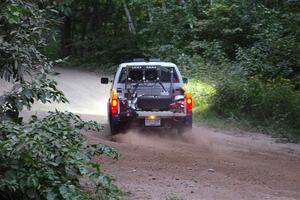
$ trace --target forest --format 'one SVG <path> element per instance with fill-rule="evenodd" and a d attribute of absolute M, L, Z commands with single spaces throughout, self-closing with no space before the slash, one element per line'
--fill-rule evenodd
<path fill-rule="evenodd" d="M 198 104 L 198 119 L 203 122 L 222 126 L 222 121 L 243 127 L 252 128 L 259 131 L 276 134 L 294 140 L 298 138 L 300 133 L 299 96 L 300 82 L 299 5 L 299 1 L 252 1 L 248 0 L 240 1 L 187 1 L 183 0 L 171 1 L 99 1 L 92 0 L 88 1 L 66 1 L 62 4 L 54 4 L 57 14 L 53 13 L 55 20 L 60 22 L 60 27 L 55 26 L 53 33 L 55 41 L 48 37 L 49 46 L 45 50 L 46 54 L 55 59 L 69 57 L 70 65 L 89 65 L 105 69 L 109 68 L 113 71 L 119 63 L 130 60 L 135 57 L 160 58 L 165 61 L 176 62 L 193 81 L 191 85 Z"/>
<path fill-rule="evenodd" d="M 155 58 L 176 63 L 189 79 L 190 89 L 195 100 L 195 122 L 219 128 L 237 127 L 243 129 L 265 133 L 289 142 L 299 142 L 300 136 L 300 2 L 296 0 L 67 0 L 0 0 L 0 75 L 3 80 L 14 83 L 13 90 L 0 96 L 0 199 L 118 199 L 122 195 L 110 176 L 102 171 L 100 165 L 92 162 L 92 157 L 101 155 L 117 159 L 120 155 L 117 150 L 105 145 L 89 145 L 80 133 L 80 129 L 91 129 L 101 131 L 101 126 L 93 121 L 85 122 L 77 115 L 71 113 L 53 112 L 43 119 L 33 115 L 29 122 L 23 121 L 19 114 L 25 109 L 30 109 L 36 100 L 43 103 L 56 102 L 68 102 L 56 82 L 49 77 L 54 73 L 53 66 L 93 68 L 113 73 L 119 64 L 137 58 Z M 78 176 L 88 176 L 98 193 L 89 192 L 80 186 Z"/>

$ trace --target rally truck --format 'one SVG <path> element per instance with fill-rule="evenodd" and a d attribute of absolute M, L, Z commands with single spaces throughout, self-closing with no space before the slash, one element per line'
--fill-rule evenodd
<path fill-rule="evenodd" d="M 174 63 L 168 62 L 161 62 L 160 59 L 150 59 L 148 62 L 143 59 L 134 59 L 133 62 L 124 63 L 120 64 L 114 77 L 111 81 L 106 77 L 101 77 L 101 84 L 107 84 L 112 81 L 111 93 L 107 104 L 108 112 L 108 118 L 111 134 L 116 134 L 124 131 L 128 125 L 134 122 L 145 127 L 171 128 L 180 134 L 188 130 L 192 129 L 192 107 L 193 103 L 191 95 L 186 89 L 186 86 L 188 79 L 181 76 L 181 74 L 178 68 Z"/>

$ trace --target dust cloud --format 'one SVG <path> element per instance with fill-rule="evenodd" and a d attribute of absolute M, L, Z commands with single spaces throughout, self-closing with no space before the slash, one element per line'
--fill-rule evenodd
<path fill-rule="evenodd" d="M 213 135 L 212 131 L 204 128 L 194 126 L 192 131 L 189 131 L 182 134 L 177 134 L 176 130 L 172 129 L 152 128 L 143 128 L 136 126 L 131 126 L 125 133 L 121 133 L 117 135 L 112 136 L 111 141 L 119 143 L 124 143 L 130 145 L 142 147 L 148 147 L 163 150 L 168 150 L 170 151 L 175 150 L 184 146 L 193 146 L 204 151 L 209 152 L 215 152 L 215 153 L 223 151 L 224 149 L 221 144 L 217 144 L 210 135 Z M 209 131 L 210 133 L 206 133 Z"/>

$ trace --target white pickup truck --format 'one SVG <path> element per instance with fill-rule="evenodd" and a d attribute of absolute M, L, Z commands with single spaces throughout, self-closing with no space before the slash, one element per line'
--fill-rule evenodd
<path fill-rule="evenodd" d="M 178 131 L 178 133 L 182 133 L 192 128 L 192 98 L 189 92 L 185 91 L 184 86 L 188 80 L 182 77 L 178 68 L 175 64 L 168 62 L 162 62 L 158 59 L 150 59 L 149 62 L 145 62 L 144 59 L 134 59 L 134 61 L 120 64 L 112 81 L 111 94 L 108 103 L 108 114 L 111 134 L 116 134 L 123 131 L 128 124 L 134 121 L 138 122 L 143 126 L 149 127 L 172 128 Z M 107 84 L 110 82 L 108 78 L 104 77 L 100 79 L 102 84 Z"/>

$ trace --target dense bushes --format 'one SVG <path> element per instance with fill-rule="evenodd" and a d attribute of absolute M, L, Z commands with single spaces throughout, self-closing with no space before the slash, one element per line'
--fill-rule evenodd
<path fill-rule="evenodd" d="M 160 27 L 159 33 L 175 33 L 166 40 L 160 37 L 150 42 L 144 53 L 148 56 L 162 57 L 169 61 L 175 62 L 181 66 L 183 71 L 196 81 L 191 82 L 191 88 L 196 101 L 196 120 L 203 119 L 198 115 L 213 115 L 224 120 L 233 119 L 240 122 L 245 121 L 249 125 L 263 131 L 278 133 L 282 136 L 292 139 L 299 138 L 300 132 L 300 115 L 299 84 L 300 70 L 299 25 L 297 15 L 294 8 L 298 3 L 294 1 L 283 1 L 277 4 L 266 1 L 261 1 L 254 4 L 250 2 L 230 0 L 226 1 L 216 1 L 211 5 L 195 3 L 189 3 L 174 5 L 166 7 L 171 10 L 188 9 L 190 14 L 181 11 L 182 20 L 176 20 L 179 15 L 165 17 L 163 10 L 153 13 L 154 19 L 153 23 L 145 28 L 140 37 L 146 40 L 155 29 L 151 29 L 161 23 L 160 19 L 168 20 L 168 25 Z M 194 10 L 190 7 L 194 4 Z M 177 28 L 177 32 L 172 31 Z"/>
<path fill-rule="evenodd" d="M 113 183 L 112 177 L 103 172 L 100 165 L 91 161 L 94 156 L 105 155 L 114 158 L 118 158 L 119 154 L 113 149 L 104 145 L 89 145 L 79 130 L 86 129 L 99 131 L 100 127 L 94 122 L 84 122 L 75 114 L 55 112 L 42 119 L 32 116 L 30 121 L 24 122 L 19 114 L 25 108 L 30 109 L 33 104 L 38 101 L 43 103 L 60 102 L 64 103 L 68 101 L 57 87 L 56 82 L 48 78 L 54 62 L 49 60 L 41 51 L 46 46 L 47 37 L 51 37 L 50 24 L 56 23 L 49 13 L 58 13 L 46 5 L 52 1 L 5 0 L 0 2 L 0 78 L 13 83 L 13 89 L 0 97 L 0 199 L 6 200 L 31 199 L 119 199 L 119 191 Z M 82 183 L 90 183 L 86 186 Z"/>
<path fill-rule="evenodd" d="M 273 81 L 265 82 L 255 78 L 247 79 L 225 79 L 217 85 L 217 90 L 212 109 L 216 110 L 220 114 L 226 117 L 234 116 L 238 118 L 244 118 L 253 120 L 256 124 L 262 124 L 274 130 L 280 127 L 288 128 L 281 135 L 287 135 L 290 131 L 294 131 L 300 136 L 300 93 L 294 90 L 294 86 L 285 80 L 281 81 Z"/>
<path fill-rule="evenodd" d="M 22 119 L 19 115 L 21 111 L 25 108 L 30 109 L 35 101 L 39 101 L 43 103 L 60 102 L 64 103 L 68 102 L 64 95 L 61 91 L 57 89 L 57 84 L 55 81 L 48 79 L 45 75 L 41 75 L 36 77 L 36 79 L 31 82 L 24 80 L 19 83 L 15 83 L 13 89 L 9 92 L 6 93 L 2 96 L 0 96 L 0 121 L 7 120 L 13 121 L 15 122 L 22 123 Z"/>
<path fill-rule="evenodd" d="M 211 103 L 213 99 L 216 94 L 216 90 L 214 86 L 198 80 L 192 79 L 194 80 L 190 80 L 189 89 L 192 93 L 193 97 L 195 101 L 194 105 L 196 113 L 197 112 L 204 112 L 210 109 L 210 108 L 212 104 Z"/>
<path fill-rule="evenodd" d="M 243 128 L 250 128 L 255 130 L 273 134 L 274 136 L 287 138 L 291 141 L 297 142 L 300 138 L 300 92 L 295 90 L 293 84 L 287 79 L 279 79 L 271 81 L 263 81 L 257 77 L 245 78 L 238 76 L 226 76 L 223 74 L 220 79 L 215 79 L 214 84 L 209 84 L 198 81 L 190 81 L 190 88 L 194 95 L 195 103 L 195 119 L 213 126 L 228 126 L 229 124 Z M 222 119 L 226 121 L 222 123 Z"/>
<path fill-rule="evenodd" d="M 37 76 L 36 79 L 30 82 L 24 80 L 14 86 L 13 90 L 0 97 L 0 199 L 6 199 L 10 200 L 21 199 L 97 199 L 118 199 L 119 192 L 111 177 L 102 171 L 100 165 L 91 161 L 94 156 L 104 155 L 109 156 L 114 158 L 118 158 L 119 154 L 113 149 L 104 145 L 89 145 L 80 131 L 82 129 L 100 131 L 100 126 L 94 122 L 83 122 L 80 117 L 71 113 L 62 113 L 58 112 L 52 113 L 43 119 L 39 119 L 35 116 L 28 122 L 23 122 L 19 115 L 25 106 L 29 110 L 35 101 L 41 101 L 42 103 L 61 102 L 67 101 L 62 92 L 58 90 L 56 82 L 48 79 L 44 76 Z M 90 180 L 84 182 L 91 183 L 87 188 L 83 187 L 79 180 L 85 177 Z"/>
<path fill-rule="evenodd" d="M 57 199 L 101 199 L 118 198 L 118 191 L 117 187 L 113 185 L 111 176 L 101 171 L 101 166 L 91 161 L 94 156 L 105 155 L 114 158 L 118 158 L 119 154 L 113 149 L 104 145 L 91 145 L 86 142 L 80 130 L 85 129 L 99 130 L 101 128 L 94 122 L 84 122 L 76 115 L 69 113 L 65 113 L 55 112 L 42 119 L 33 116 L 30 122 L 21 125 L 10 121 L 4 121 L 0 122 L 0 198 L 9 200 L 26 199 L 46 199 L 50 200 Z M 88 185 L 87 187 L 82 187 L 79 180 L 83 178 L 82 176 L 86 177 Z"/>

